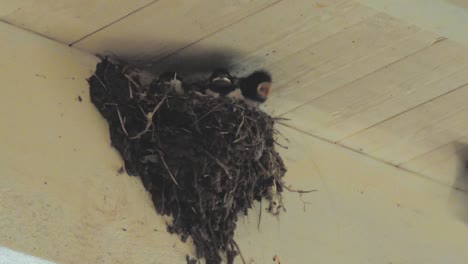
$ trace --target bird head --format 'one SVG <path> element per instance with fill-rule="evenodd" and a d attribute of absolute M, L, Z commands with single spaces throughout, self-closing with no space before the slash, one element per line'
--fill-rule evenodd
<path fill-rule="evenodd" d="M 248 98 L 253 99 L 257 101 L 263 102 L 267 100 L 271 93 L 272 89 L 272 76 L 267 72 L 262 70 L 260 71 L 256 71 L 251 74 L 243 79 L 243 84 L 241 88 L 244 95 Z"/>
<path fill-rule="evenodd" d="M 233 80 L 233 78 L 230 74 L 229 71 L 223 68 L 219 68 L 215 69 L 209 79 L 209 82 L 212 83 L 220 83 L 231 84 Z"/>

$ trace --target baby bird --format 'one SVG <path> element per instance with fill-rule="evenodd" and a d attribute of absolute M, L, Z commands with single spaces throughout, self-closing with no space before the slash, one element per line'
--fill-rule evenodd
<path fill-rule="evenodd" d="M 243 99 L 246 104 L 257 108 L 268 99 L 272 89 L 272 78 L 270 74 L 265 71 L 261 70 L 254 72 L 248 76 L 240 79 L 238 84 L 243 97 Z"/>
<path fill-rule="evenodd" d="M 206 94 L 216 98 L 220 97 L 225 97 L 227 96 L 235 90 L 235 86 L 233 84 L 233 78 L 230 74 L 229 71 L 223 68 L 217 68 L 219 69 L 215 69 L 209 79 L 209 82 L 208 87 L 205 91 Z"/>
<path fill-rule="evenodd" d="M 157 93 L 164 93 L 169 90 L 173 90 L 174 91 L 178 94 L 184 94 L 184 90 L 183 86 L 182 79 L 177 73 L 173 72 L 163 72 L 159 77 L 159 78 L 157 82 L 155 86 L 154 84 L 150 92 Z"/>

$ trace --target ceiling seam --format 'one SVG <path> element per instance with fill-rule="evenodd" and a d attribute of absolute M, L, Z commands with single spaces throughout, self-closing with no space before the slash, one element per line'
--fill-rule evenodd
<path fill-rule="evenodd" d="M 332 93 L 348 85 L 352 84 L 365 78 L 375 73 L 385 69 L 392 65 L 393 65 L 406 59 L 433 46 L 438 44 L 446 40 L 446 38 L 440 39 L 441 38 L 434 40 L 434 42 L 427 46 L 425 46 L 409 54 L 394 61 L 374 70 L 374 71 L 368 73 L 356 79 L 342 85 L 313 99 L 310 100 L 303 103 L 296 107 L 281 114 L 279 116 L 283 116 L 304 106 L 315 101 Z"/>
<path fill-rule="evenodd" d="M 53 41 L 55 42 L 59 42 L 59 43 L 67 45 L 67 44 L 63 42 L 46 35 L 43 34 L 32 30 L 28 28 L 17 25 L 0 18 L 0 22 L 10 25 L 17 28 L 39 36 Z"/>
<path fill-rule="evenodd" d="M 409 108 L 390 117 L 384 119 L 378 122 L 351 134 L 344 137 L 336 141 L 336 143 L 340 143 L 340 144 L 345 140 L 356 135 L 381 124 L 409 112 L 423 106 L 436 100 L 442 97 L 450 94 L 459 90 L 460 89 L 464 88 L 468 83 L 465 83 L 453 89 L 436 96 Z M 405 161 L 398 163 L 401 164 L 407 161 Z"/>
<path fill-rule="evenodd" d="M 458 187 L 451 186 L 445 183 L 420 173 L 404 167 L 400 167 L 400 166 L 386 161 L 359 151 L 352 148 L 333 141 L 327 139 L 320 136 L 309 133 L 298 128 L 278 121 L 276 123 L 283 125 L 305 135 L 309 136 L 324 142 L 338 146 L 343 149 L 345 149 L 352 152 L 371 159 L 382 164 L 392 167 L 411 174 L 429 181 L 434 183 L 463 193 L 468 194 L 468 190 L 465 190 Z"/>
<path fill-rule="evenodd" d="M 274 2 L 251 13 L 219 29 L 214 31 L 191 43 L 185 46 L 175 50 L 164 56 L 154 61 L 154 63 L 156 63 L 160 62 L 177 53 L 193 45 L 194 45 L 203 40 L 210 37 L 215 34 L 242 21 L 265 10 L 277 4 L 283 0 L 278 0 Z"/>
<path fill-rule="evenodd" d="M 437 147 L 431 150 L 425 152 L 409 159 L 399 163 L 398 166 L 401 166 L 405 164 L 415 160 L 426 155 L 431 153 L 432 152 L 439 150 L 450 145 L 454 145 L 452 144 L 457 143 L 461 140 L 467 137 L 468 137 L 468 134 L 466 134 L 452 141 Z"/>
<path fill-rule="evenodd" d="M 155 0 L 142 6 L 117 19 L 101 27 L 96 30 L 91 32 L 92 33 L 87 34 L 80 38 L 68 44 L 70 47 L 78 43 L 95 34 L 109 27 L 136 13 L 154 4 L 160 0 Z"/>

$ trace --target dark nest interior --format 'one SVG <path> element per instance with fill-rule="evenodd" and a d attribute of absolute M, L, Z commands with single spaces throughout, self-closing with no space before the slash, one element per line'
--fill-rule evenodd
<path fill-rule="evenodd" d="M 277 132 L 274 127 L 274 119 L 260 110 L 249 107 L 241 102 L 235 102 L 227 98 L 213 98 L 196 92 L 202 83 L 186 85 L 187 92 L 182 95 L 176 93 L 166 84 L 155 81 L 150 85 L 141 85 L 138 79 L 128 74 L 128 68 L 104 59 L 97 65 L 95 73 L 89 79 L 91 100 L 109 124 L 110 136 L 113 145 L 120 153 L 125 163 L 125 169 L 129 175 L 139 176 L 152 198 L 155 208 L 159 214 L 171 216 L 173 220 L 168 227 L 169 232 L 178 234 L 184 242 L 190 235 L 195 245 L 198 258 L 205 258 L 207 263 L 218 264 L 224 258 L 231 264 L 240 250 L 233 238 L 239 214 L 246 214 L 255 200 L 260 201 L 263 197 L 270 202 L 268 210 L 275 215 L 281 206 L 282 178 L 286 171 L 282 159 L 275 149 Z"/>

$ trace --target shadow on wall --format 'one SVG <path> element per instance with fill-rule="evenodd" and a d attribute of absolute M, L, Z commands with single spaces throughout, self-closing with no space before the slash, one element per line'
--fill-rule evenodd
<path fill-rule="evenodd" d="M 454 182 L 452 186 L 453 187 L 452 192 L 450 195 L 449 201 L 453 211 L 457 217 L 467 225 L 468 225 L 468 144 L 456 142 L 455 147 L 458 158 L 458 163 L 457 174 Z"/>
<path fill-rule="evenodd" d="M 102 58 L 106 56 L 114 60 L 127 63 L 131 65 L 149 72 L 158 73 L 165 71 L 175 71 L 185 76 L 190 75 L 203 75 L 210 74 L 214 68 L 221 67 L 233 70 L 232 65 L 235 65 L 241 58 L 245 57 L 245 54 L 235 50 L 227 48 L 215 47 L 208 47 L 196 48 L 190 47 L 190 50 L 181 49 L 176 51 L 166 52 L 162 51 L 162 54 L 150 54 L 142 55 L 141 50 L 135 50 L 135 54 L 129 53 L 118 55 L 109 52 L 105 52 L 102 54 L 97 54 L 98 57 Z M 164 47 L 177 47 L 181 46 L 180 43 L 172 43 L 168 42 Z"/>

